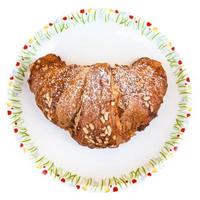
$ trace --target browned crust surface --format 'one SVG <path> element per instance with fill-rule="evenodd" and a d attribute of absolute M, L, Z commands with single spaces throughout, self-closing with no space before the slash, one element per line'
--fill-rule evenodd
<path fill-rule="evenodd" d="M 31 73 L 28 82 L 31 90 L 35 95 L 36 103 L 47 118 L 60 127 L 69 131 L 71 135 L 79 144 L 94 148 L 116 147 L 127 141 L 134 135 L 137 130 L 143 130 L 157 114 L 167 89 L 167 78 L 164 70 L 160 62 L 145 57 L 139 59 L 129 66 L 123 65 L 116 65 L 113 67 L 106 63 L 99 63 L 89 66 L 67 65 L 57 56 L 53 54 L 48 54 L 34 62 L 30 67 Z"/>

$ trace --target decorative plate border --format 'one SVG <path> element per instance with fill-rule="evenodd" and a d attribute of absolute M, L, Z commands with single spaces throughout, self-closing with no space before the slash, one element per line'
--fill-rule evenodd
<path fill-rule="evenodd" d="M 107 192 L 111 191 L 116 192 L 121 189 L 134 184 L 156 172 L 158 168 L 162 166 L 163 162 L 169 158 L 178 149 L 177 145 L 185 133 L 187 121 L 191 114 L 191 86 L 190 79 L 182 62 L 172 43 L 150 22 L 144 20 L 139 17 L 123 12 L 116 10 L 103 8 L 105 9 L 81 9 L 80 11 L 69 14 L 47 24 L 31 38 L 29 40 L 23 47 L 15 65 L 13 72 L 9 79 L 8 101 L 7 105 L 8 107 L 7 114 L 10 118 L 14 134 L 16 135 L 19 145 L 34 161 L 36 167 L 40 169 L 42 174 L 46 175 L 49 174 L 63 183 L 65 183 L 79 189 L 94 191 L 102 191 Z M 178 103 L 176 120 L 173 125 L 169 140 L 165 142 L 158 155 L 150 160 L 144 165 L 125 174 L 120 177 L 112 177 L 103 179 L 97 182 L 95 179 L 88 177 L 83 177 L 72 172 L 66 171 L 56 165 L 46 157 L 43 156 L 38 153 L 38 148 L 34 145 L 22 118 L 22 111 L 20 99 L 18 97 L 22 90 L 22 85 L 28 65 L 32 62 L 36 53 L 44 41 L 48 41 L 54 36 L 59 33 L 65 31 L 71 27 L 96 21 L 101 20 L 105 22 L 114 22 L 120 26 L 129 27 L 137 31 L 143 36 L 154 42 L 165 57 L 174 72 L 177 86 L 181 99 Z"/>

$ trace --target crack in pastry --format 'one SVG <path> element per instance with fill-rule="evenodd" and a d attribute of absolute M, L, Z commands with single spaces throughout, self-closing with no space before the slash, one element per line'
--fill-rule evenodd
<path fill-rule="evenodd" d="M 167 77 L 161 63 L 146 57 L 139 59 L 130 65 L 116 65 L 112 67 L 106 63 L 98 63 L 90 66 L 70 65 L 65 64 L 59 57 L 53 54 L 49 54 L 40 58 L 30 65 L 30 76 L 28 81 L 30 89 L 35 95 L 35 99 L 37 104 L 47 118 L 58 126 L 70 132 L 71 136 L 80 144 L 92 148 L 104 148 L 108 147 L 112 148 L 117 147 L 122 143 L 127 142 L 136 132 L 144 129 L 157 114 L 167 89 Z"/>

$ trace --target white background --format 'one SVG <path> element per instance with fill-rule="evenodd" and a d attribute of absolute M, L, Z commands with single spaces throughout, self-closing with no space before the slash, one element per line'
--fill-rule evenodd
<path fill-rule="evenodd" d="M 198 57 L 199 59 L 200 31 L 199 24 L 200 16 L 198 0 L 183 1 L 178 1 L 170 0 L 166 1 L 154 0 L 149 1 L 139 0 L 72 0 L 40 1 L 36 0 L 32 1 L 24 0 L 14 1 L 8 0 L 0 2 L 0 101 L 0 113 L 1 111 L 0 123 L 0 199 L 21 199 L 19 200 L 28 199 L 66 199 L 70 198 L 77 199 L 120 199 L 124 198 L 129 199 L 160 199 L 164 200 L 175 199 L 200 199 L 200 153 L 199 112 L 199 107 L 200 97 L 199 93 L 200 81 Z M 124 11 L 128 11 L 147 19 L 158 26 L 162 33 L 166 34 L 172 41 L 175 45 L 189 71 L 193 87 L 193 110 L 189 130 L 187 131 L 178 151 L 173 158 L 166 162 L 165 167 L 156 174 L 131 188 L 115 193 L 103 194 L 105 193 L 98 193 L 80 192 L 56 181 L 51 178 L 41 175 L 38 170 L 34 169 L 33 164 L 23 153 L 19 148 L 14 136 L 8 130 L 8 126 L 5 103 L 6 99 L 6 82 L 20 49 L 27 40 L 32 35 L 45 24 L 51 20 L 72 11 L 89 7 L 95 8 L 100 7 L 108 7 Z"/>

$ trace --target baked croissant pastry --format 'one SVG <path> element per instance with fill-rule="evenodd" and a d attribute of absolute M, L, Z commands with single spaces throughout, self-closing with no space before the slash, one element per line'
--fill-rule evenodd
<path fill-rule="evenodd" d="M 37 104 L 46 117 L 56 125 L 68 131 L 71 135 L 79 144 L 94 148 L 117 147 L 122 143 L 127 142 L 136 132 L 144 129 L 156 115 L 167 89 L 167 79 L 166 74 L 160 62 L 146 57 L 139 59 L 130 65 L 119 65 L 111 66 L 106 63 L 98 63 L 93 65 L 83 66 L 74 64 L 68 65 L 57 56 L 52 53 L 40 58 L 30 65 L 30 76 L 28 82 L 31 90 L 35 95 L 35 99 Z"/>

